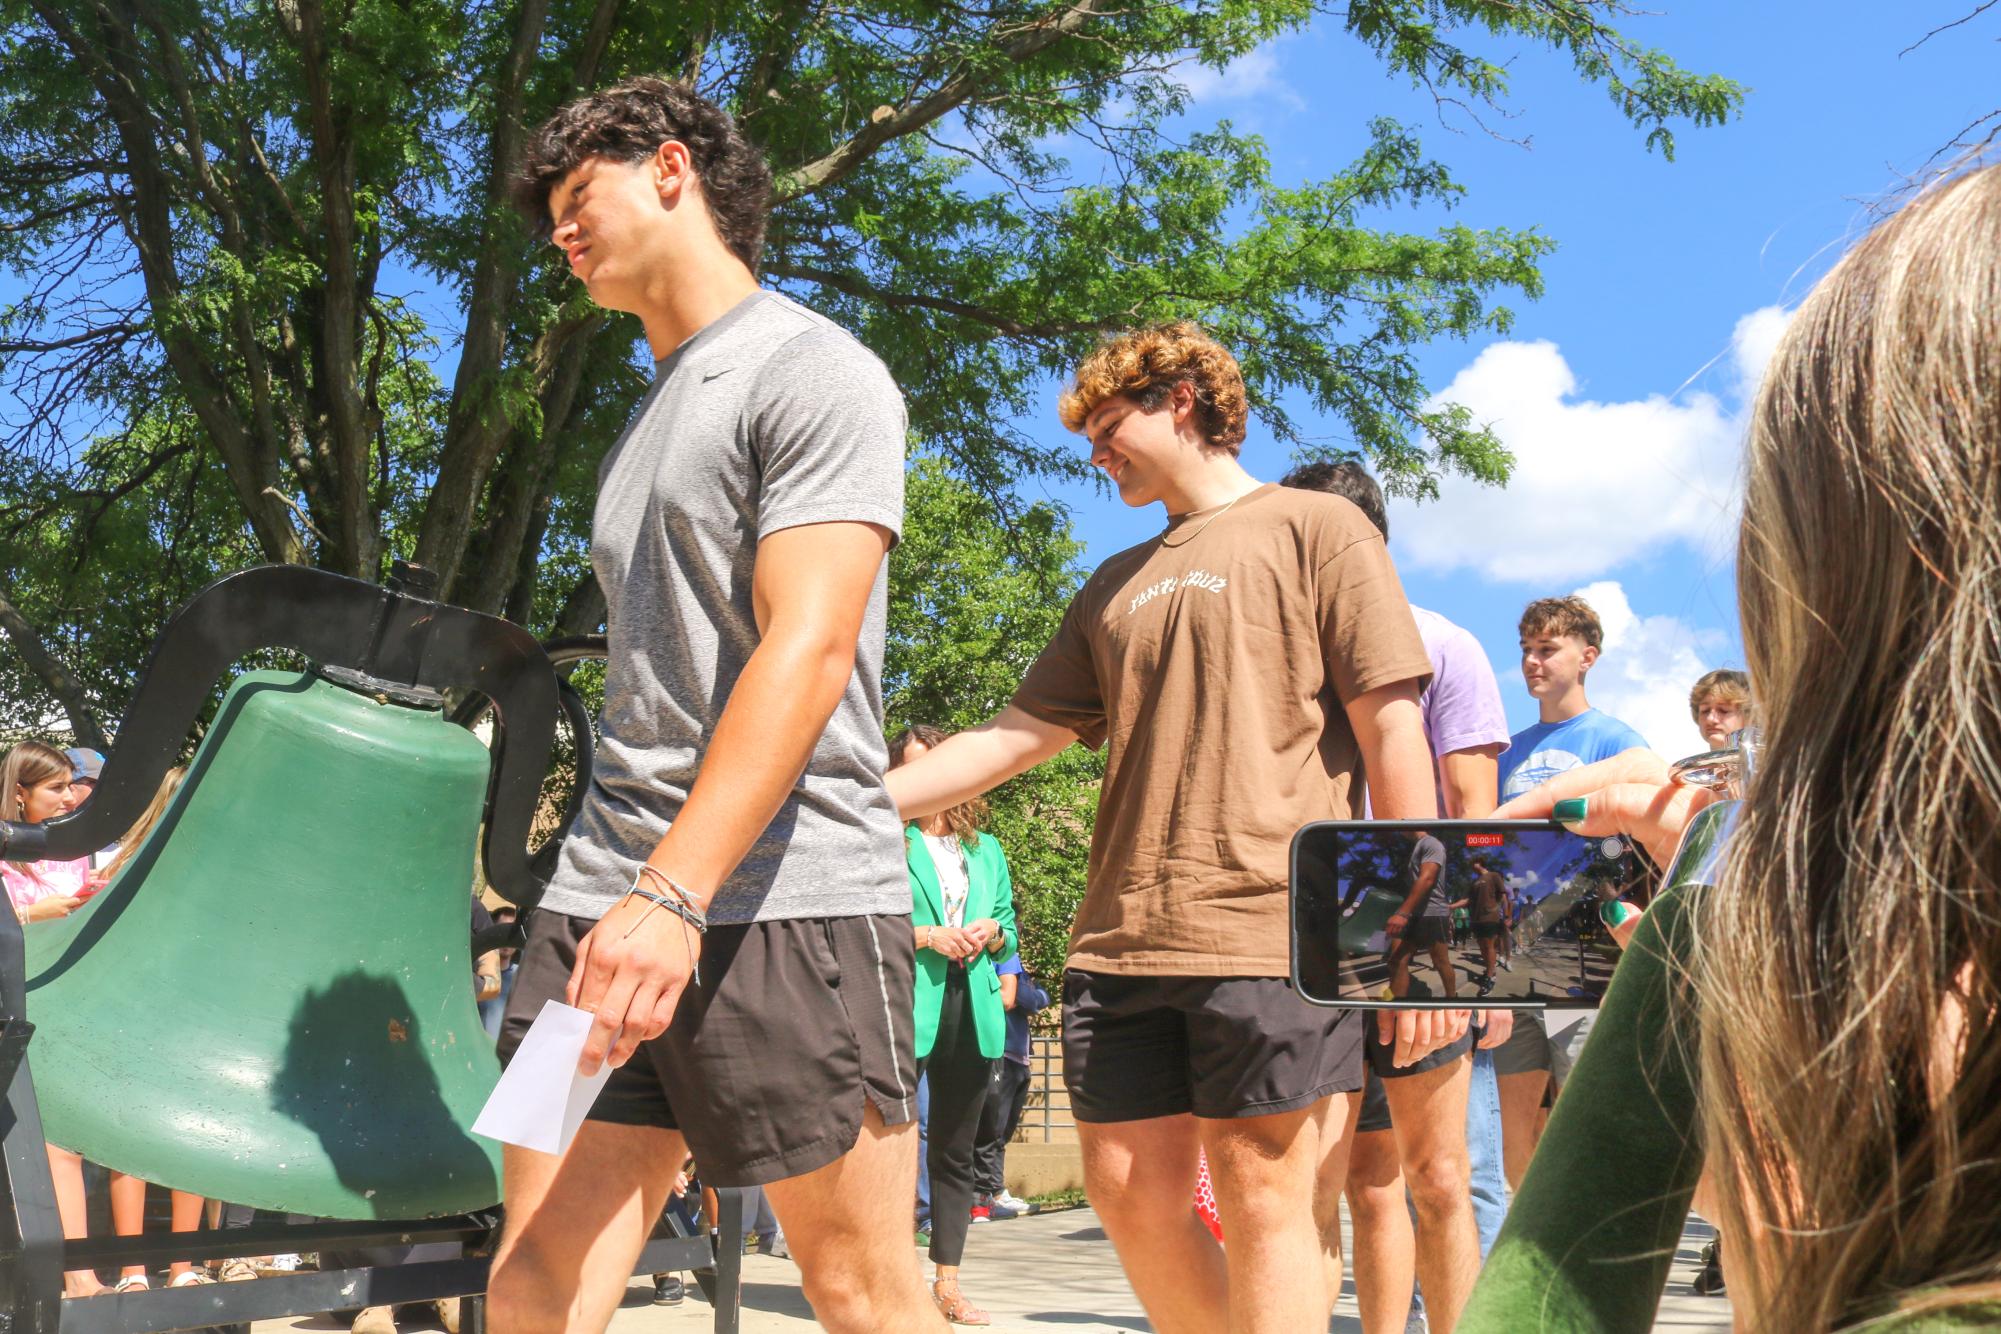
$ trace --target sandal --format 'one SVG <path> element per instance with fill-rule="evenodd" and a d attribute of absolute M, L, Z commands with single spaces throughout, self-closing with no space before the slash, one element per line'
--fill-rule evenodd
<path fill-rule="evenodd" d="M 220 1278 L 224 1283 L 254 1280 L 259 1277 L 255 1269 L 246 1258 L 231 1258 L 223 1263 L 219 1272 Z"/>
<path fill-rule="evenodd" d="M 117 1283 L 113 1291 L 118 1294 L 150 1290 L 150 1282 L 144 1274 L 122 1277 Z"/>
<path fill-rule="evenodd" d="M 991 1316 L 970 1302 L 959 1288 L 956 1280 L 936 1280 L 932 1287 L 933 1300 L 946 1320 L 954 1325 L 971 1326 L 991 1326 Z"/>
<path fill-rule="evenodd" d="M 169 1279 L 169 1288 L 181 1288 L 190 1286 L 209 1285 L 216 1281 L 206 1270 L 198 1267 L 192 1267 Z"/>

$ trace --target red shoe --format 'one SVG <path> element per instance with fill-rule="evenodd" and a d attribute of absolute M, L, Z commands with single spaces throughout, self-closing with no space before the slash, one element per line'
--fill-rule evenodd
<path fill-rule="evenodd" d="M 985 1203 L 976 1203 L 970 1208 L 970 1221 L 975 1224 L 991 1221 L 991 1211 Z"/>

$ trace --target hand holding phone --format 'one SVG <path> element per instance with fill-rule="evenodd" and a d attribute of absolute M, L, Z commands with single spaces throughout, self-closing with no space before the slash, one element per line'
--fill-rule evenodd
<path fill-rule="evenodd" d="M 1316 1004 L 1381 1009 L 1595 1008 L 1617 962 L 1618 945 L 1599 914 L 1599 905 L 1617 900 L 1643 906 L 1651 894 L 1652 874 L 1627 838 L 1588 838 L 1552 821 L 1436 821 L 1320 822 L 1302 829 L 1293 842 L 1291 895 L 1293 984 L 1303 997 Z M 1468 913 L 1457 919 L 1451 908 L 1463 901 Z"/>

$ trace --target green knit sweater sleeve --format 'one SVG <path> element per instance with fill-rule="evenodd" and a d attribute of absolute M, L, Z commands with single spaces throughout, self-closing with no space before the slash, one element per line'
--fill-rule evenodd
<path fill-rule="evenodd" d="M 1657 897 L 1619 963 L 1592 1032 L 1567 1082 L 1458 1328 L 1466 1334 L 1521 1334 L 1525 1331 L 1645 1332 L 1652 1326 L 1701 1167 L 1692 1072 L 1692 1026 L 1673 1022 L 1685 1002 L 1672 962 L 1687 957 L 1690 906 L 1678 889 Z"/>

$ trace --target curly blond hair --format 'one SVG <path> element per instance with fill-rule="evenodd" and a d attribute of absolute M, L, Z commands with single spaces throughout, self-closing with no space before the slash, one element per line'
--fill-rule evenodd
<path fill-rule="evenodd" d="M 1067 429 L 1081 433 L 1090 414 L 1109 398 L 1127 395 L 1148 412 L 1161 408 L 1177 384 L 1187 384 L 1193 392 L 1197 425 L 1208 445 L 1237 453 L 1245 438 L 1249 404 L 1241 371 L 1234 356 L 1196 323 L 1181 321 L 1128 331 L 1105 340 L 1086 357 L 1076 372 L 1073 385 L 1059 399 L 1059 414 Z"/>

